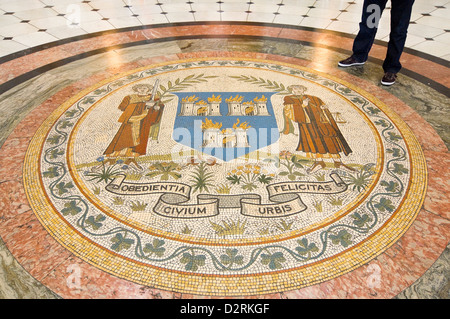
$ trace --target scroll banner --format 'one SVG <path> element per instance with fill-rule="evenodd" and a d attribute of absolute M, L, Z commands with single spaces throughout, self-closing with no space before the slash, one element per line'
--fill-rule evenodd
<path fill-rule="evenodd" d="M 335 172 L 330 175 L 332 180 L 327 182 L 285 182 L 275 183 L 267 186 L 270 203 L 261 203 L 262 199 L 259 194 L 218 195 L 206 194 L 197 195 L 197 204 L 186 204 L 191 198 L 191 186 L 182 183 L 172 182 L 132 183 L 124 181 L 126 176 L 122 175 L 115 178 L 111 183 L 106 186 L 106 190 L 117 195 L 151 195 L 162 193 L 153 209 L 155 213 L 165 217 L 180 218 L 198 218 L 215 216 L 219 214 L 219 209 L 234 208 L 240 208 L 241 215 L 266 218 L 288 216 L 299 213 L 308 208 L 302 201 L 299 194 L 307 193 L 314 194 L 333 194 L 345 191 L 348 187 Z"/>
<path fill-rule="evenodd" d="M 343 180 L 335 173 L 330 174 L 331 181 L 325 182 L 314 182 L 298 181 L 274 183 L 267 186 L 267 188 L 269 199 L 274 204 L 264 204 L 260 205 L 247 203 L 244 199 L 241 212 L 243 215 L 255 217 L 283 217 L 296 214 L 307 209 L 307 207 L 301 200 L 299 194 L 303 194 L 307 193 L 314 194 L 334 194 L 343 192 L 347 190 L 347 186 Z"/>

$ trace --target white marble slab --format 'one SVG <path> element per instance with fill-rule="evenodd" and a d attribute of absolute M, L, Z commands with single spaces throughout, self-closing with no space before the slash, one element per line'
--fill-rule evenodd
<path fill-rule="evenodd" d="M 319 28 L 347 33 L 355 35 L 361 15 L 363 0 L 254 0 L 250 1 L 236 0 L 190 0 L 93 0 L 86 2 L 79 0 L 0 0 L 0 36 L 11 37 L 36 32 L 35 28 L 49 30 L 47 39 L 64 38 L 64 29 L 56 30 L 65 24 L 63 19 L 81 23 L 81 30 L 68 30 L 66 37 L 87 33 L 150 24 L 204 21 L 241 21 L 273 23 Z M 430 41 L 425 42 L 421 39 L 438 37 L 450 28 L 450 0 L 416 0 L 410 20 L 416 22 L 410 26 L 406 47 L 416 46 L 431 54 L 436 50 L 436 55 L 442 55 L 441 43 L 448 43 L 446 35 L 436 40 L 439 44 L 430 44 Z M 391 2 L 388 2 L 387 7 L 383 14 L 377 38 L 384 41 L 388 39 Z M 40 43 L 45 39 L 46 35 L 40 35 L 38 40 L 32 42 Z M 9 52 L 15 46 L 10 46 L 0 52 Z M 18 24 L 22 20 L 30 20 L 29 24 Z M 22 42 L 27 37 L 22 37 Z M 102 20 L 108 17 L 108 21 Z"/>

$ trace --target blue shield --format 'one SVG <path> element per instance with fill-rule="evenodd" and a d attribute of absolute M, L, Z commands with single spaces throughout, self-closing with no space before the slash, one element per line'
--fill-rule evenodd
<path fill-rule="evenodd" d="M 173 134 L 173 138 L 176 142 L 228 162 L 276 142 L 280 136 L 272 105 L 271 98 L 277 92 L 184 92 L 182 93 L 174 93 L 178 98 L 178 105 Z"/>

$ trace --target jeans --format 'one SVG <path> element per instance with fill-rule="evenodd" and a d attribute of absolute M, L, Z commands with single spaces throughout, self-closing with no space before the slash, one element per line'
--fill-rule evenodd
<path fill-rule="evenodd" d="M 391 0 L 391 9 L 390 36 L 388 44 L 386 57 L 383 64 L 383 71 L 388 72 L 397 73 L 401 68 L 400 57 L 403 51 L 407 35 L 407 31 L 409 24 L 414 0 Z M 359 27 L 359 31 L 353 43 L 353 55 L 356 60 L 363 63 L 367 60 L 369 52 L 373 44 L 377 30 L 377 26 L 374 26 L 375 19 L 380 18 L 388 0 L 364 0 L 362 18 Z M 380 17 L 376 17 L 376 11 L 380 13 Z M 375 10 L 377 5 L 380 11 Z"/>

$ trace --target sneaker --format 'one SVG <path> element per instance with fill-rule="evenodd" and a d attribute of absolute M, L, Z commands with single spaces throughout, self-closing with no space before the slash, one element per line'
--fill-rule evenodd
<path fill-rule="evenodd" d="M 364 62 L 360 62 L 356 60 L 353 56 L 350 57 L 344 60 L 338 62 L 338 65 L 341 67 L 349 67 L 353 66 L 362 65 L 366 63 Z"/>
<path fill-rule="evenodd" d="M 385 72 L 385 73 L 381 81 L 381 84 L 387 86 L 393 85 L 395 83 L 397 76 L 395 73 L 389 72 Z"/>

